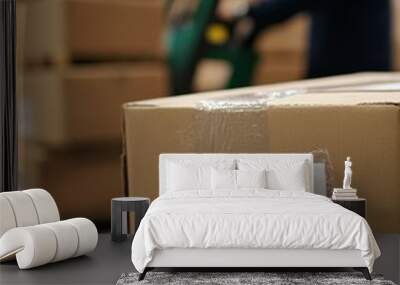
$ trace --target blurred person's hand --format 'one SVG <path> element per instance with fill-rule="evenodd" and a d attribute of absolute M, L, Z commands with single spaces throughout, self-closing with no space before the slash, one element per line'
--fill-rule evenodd
<path fill-rule="evenodd" d="M 217 13 L 218 18 L 219 18 L 224 21 L 230 22 L 242 17 L 247 13 L 250 0 L 221 0 L 218 5 L 216 13 Z"/>
<path fill-rule="evenodd" d="M 245 41 L 248 35 L 252 32 L 254 25 L 253 20 L 246 16 L 248 12 L 250 6 L 256 5 L 262 0 L 221 0 L 217 8 L 217 17 L 223 21 L 228 22 L 236 22 L 233 33 L 233 37 L 235 42 L 240 44 Z"/>

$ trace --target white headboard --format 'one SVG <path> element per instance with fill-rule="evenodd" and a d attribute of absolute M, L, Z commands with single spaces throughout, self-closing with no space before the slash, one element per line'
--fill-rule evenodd
<path fill-rule="evenodd" d="M 219 153 L 203 154 L 190 153 L 186 154 L 179 154 L 170 153 L 166 154 L 160 154 L 159 161 L 159 196 L 166 192 L 166 176 L 167 178 L 166 170 L 168 161 L 181 160 L 202 161 L 207 160 L 207 161 L 220 160 L 222 159 L 227 160 L 231 159 L 258 158 L 275 160 L 280 159 L 289 159 L 295 161 L 304 161 L 308 167 L 309 171 L 309 175 L 308 179 L 310 187 L 307 191 L 314 193 L 314 174 L 313 155 L 310 153 L 301 153 L 269 154 L 223 154 Z"/>

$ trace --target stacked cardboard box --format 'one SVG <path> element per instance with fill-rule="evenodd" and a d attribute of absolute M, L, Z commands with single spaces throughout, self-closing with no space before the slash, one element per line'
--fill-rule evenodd
<path fill-rule="evenodd" d="M 29 111 L 27 115 L 27 134 L 31 140 L 53 146 L 60 146 L 102 142 L 119 143 L 121 135 L 120 120 L 121 105 L 125 102 L 135 100 L 162 97 L 168 95 L 168 74 L 165 64 L 161 62 L 139 62 L 120 65 L 112 64 L 72 65 L 62 69 L 50 67 L 27 71 L 25 77 L 25 103 Z"/>
<path fill-rule="evenodd" d="M 119 167 L 121 147 L 121 105 L 125 102 L 167 96 L 169 92 L 169 79 L 163 44 L 164 21 L 163 17 L 164 1 L 130 0 L 37 0 L 26 1 L 27 10 L 25 46 L 24 115 L 25 113 L 24 136 L 27 143 L 27 159 L 24 174 L 24 187 L 43 187 L 53 194 L 63 218 L 85 216 L 99 223 L 107 223 L 110 218 L 110 201 L 112 197 L 125 195 L 121 186 L 121 172 Z"/>
<path fill-rule="evenodd" d="M 309 17 L 305 15 L 299 15 L 285 22 L 272 27 L 264 32 L 256 42 L 256 47 L 260 55 L 260 61 L 255 73 L 254 84 L 263 84 L 286 81 L 297 80 L 304 78 L 306 70 L 308 39 L 308 35 Z"/>
<path fill-rule="evenodd" d="M 101 146 L 88 149 L 70 150 L 54 150 L 37 145 L 31 144 L 27 155 L 26 168 L 26 183 L 30 185 L 43 187 L 49 190 L 57 203 L 62 217 L 74 217 L 78 216 L 89 217 L 99 223 L 106 224 L 110 215 L 110 202 L 111 198 L 122 195 L 121 190 L 121 184 L 122 178 L 120 168 L 120 149 L 115 147 Z"/>
<path fill-rule="evenodd" d="M 368 221 L 375 232 L 400 233 L 400 101 L 399 92 L 400 73 L 363 73 L 357 74 L 296 82 L 238 89 L 129 103 L 124 105 L 124 148 L 125 186 L 131 195 L 144 195 L 153 199 L 158 196 L 158 158 L 161 153 L 261 153 L 309 152 L 316 149 L 326 149 L 329 153 L 334 169 L 334 185 L 341 185 L 342 179 L 343 160 L 348 156 L 352 156 L 354 173 L 352 184 L 358 189 L 359 196 L 368 199 Z"/>
<path fill-rule="evenodd" d="M 29 9 L 27 23 L 29 30 L 26 41 L 27 45 L 26 58 L 29 62 L 36 62 L 41 63 L 45 61 L 50 63 L 59 62 L 68 63 L 73 60 L 100 59 L 111 59 L 164 58 L 164 50 L 162 42 L 162 35 L 164 27 L 163 11 L 164 7 L 164 0 L 132 0 L 93 0 L 89 1 L 81 0 L 37 0 L 29 2 Z"/>

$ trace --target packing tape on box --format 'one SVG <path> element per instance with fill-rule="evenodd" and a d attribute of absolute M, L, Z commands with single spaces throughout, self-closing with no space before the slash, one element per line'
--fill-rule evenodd
<path fill-rule="evenodd" d="M 199 101 L 196 105 L 196 108 L 201 110 L 208 111 L 242 112 L 256 111 L 268 107 L 273 102 L 280 99 L 285 99 L 293 96 L 317 93 L 334 93 L 377 92 L 399 92 L 400 88 L 400 82 L 385 81 L 383 82 L 373 82 L 369 84 L 355 84 L 336 86 L 330 86 L 296 89 L 287 89 L 271 91 L 251 93 L 227 96 L 219 98 L 203 100 Z"/>
<path fill-rule="evenodd" d="M 289 89 L 285 90 L 263 92 L 250 93 L 232 96 L 226 96 L 222 98 L 203 100 L 199 101 L 196 106 L 198 109 L 206 111 L 221 111 L 230 112 L 257 111 L 264 108 L 268 107 L 269 103 L 276 100 L 293 96 L 306 93 L 306 89 Z"/>
<path fill-rule="evenodd" d="M 264 152 L 268 150 L 267 118 L 265 108 L 269 107 L 270 102 L 280 99 L 305 93 L 305 89 L 288 89 L 279 91 L 250 93 L 230 96 L 226 96 L 222 98 L 209 99 L 199 101 L 196 105 L 196 112 L 192 121 L 188 125 L 187 129 L 180 133 L 180 137 L 182 145 L 190 146 L 193 152 L 208 152 L 212 153 L 221 152 L 241 152 L 246 153 L 250 148 L 254 152 Z"/>

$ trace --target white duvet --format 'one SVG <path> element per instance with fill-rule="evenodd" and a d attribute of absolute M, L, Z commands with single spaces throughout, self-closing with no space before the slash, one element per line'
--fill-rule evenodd
<path fill-rule="evenodd" d="M 332 202 L 326 197 L 305 192 L 249 189 L 237 191 L 221 191 L 214 193 L 191 191 L 179 191 L 165 194 L 154 201 L 140 224 L 133 241 L 132 248 L 132 261 L 136 269 L 141 273 L 152 259 L 154 250 L 169 248 L 251 248 L 330 249 L 359 249 L 367 267 L 372 271 L 374 260 L 381 254 L 368 224 L 362 217 Z"/>

